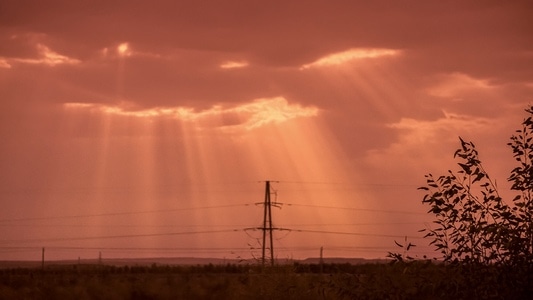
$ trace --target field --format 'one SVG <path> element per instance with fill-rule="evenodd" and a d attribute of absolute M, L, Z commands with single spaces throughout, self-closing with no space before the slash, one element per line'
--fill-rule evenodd
<path fill-rule="evenodd" d="M 0 299 L 205 299 L 527 299 L 532 292 L 531 274 L 521 274 L 497 268 L 478 269 L 474 271 L 424 261 L 420 262 L 386 264 L 374 263 L 356 265 L 346 264 L 304 264 L 298 263 L 262 268 L 256 265 L 237 264 L 215 265 L 172 266 L 168 265 L 135 266 L 89 265 L 78 264 L 68 265 L 48 265 L 44 269 L 21 267 L 0 269 Z"/>

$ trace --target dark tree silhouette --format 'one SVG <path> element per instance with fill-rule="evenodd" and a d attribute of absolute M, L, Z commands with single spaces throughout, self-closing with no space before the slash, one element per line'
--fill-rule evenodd
<path fill-rule="evenodd" d="M 422 202 L 430 206 L 429 213 L 436 215 L 435 228 L 428 229 L 425 236 L 432 239 L 431 244 L 442 253 L 445 261 L 488 265 L 497 264 L 512 266 L 533 265 L 533 259 L 533 112 L 533 105 L 525 110 L 529 115 L 522 123 L 522 128 L 516 131 L 508 144 L 512 149 L 514 157 L 519 165 L 513 169 L 508 179 L 512 184 L 512 190 L 520 192 L 508 205 L 500 196 L 496 186 L 483 167 L 474 144 L 460 139 L 461 146 L 455 153 L 454 157 L 458 159 L 458 171 L 448 171 L 448 174 L 436 178 L 432 174 L 426 175 L 426 186 L 419 188 L 426 192 Z"/>

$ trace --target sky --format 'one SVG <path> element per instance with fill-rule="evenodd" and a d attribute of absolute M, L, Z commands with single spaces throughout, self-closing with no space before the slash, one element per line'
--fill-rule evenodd
<path fill-rule="evenodd" d="M 416 189 L 425 184 L 424 174 L 439 175 L 458 168 L 453 156 L 461 138 L 475 143 L 485 167 L 509 202 L 512 197 L 507 179 L 515 163 L 507 143 L 526 115 L 524 111 L 533 101 L 532 1 L 276 1 L 75 1 L 1 0 L 0 9 L 0 260 L 39 260 L 45 247 L 47 260 L 106 257 L 217 257 L 252 260 L 260 258 L 266 181 L 271 181 L 272 221 L 275 258 L 317 257 L 322 246 L 324 256 L 384 258 L 388 251 L 403 252 L 395 243 L 413 242 L 412 256 L 438 256 L 417 231 L 432 226 L 428 208 L 421 203 L 424 193 Z"/>

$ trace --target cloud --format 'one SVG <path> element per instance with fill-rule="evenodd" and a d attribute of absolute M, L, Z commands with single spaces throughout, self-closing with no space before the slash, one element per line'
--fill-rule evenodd
<path fill-rule="evenodd" d="M 420 182 L 423 178 L 423 174 L 434 171 L 443 171 L 454 166 L 453 154 L 458 145 L 458 137 L 462 136 L 466 140 L 482 140 L 486 141 L 488 136 L 500 136 L 502 130 L 498 127 L 503 119 L 497 119 L 460 114 L 444 111 L 442 117 L 434 120 L 422 120 L 410 118 L 403 118 L 397 122 L 388 124 L 387 127 L 395 131 L 396 137 L 387 147 L 369 150 L 362 159 L 362 163 L 367 170 L 368 176 L 378 178 L 382 173 L 381 178 L 387 177 L 393 180 L 405 180 L 413 182 Z M 501 151 L 502 146 L 489 145 L 483 144 L 483 149 L 490 147 L 493 151 Z M 382 174 L 385 169 L 387 174 Z"/>
<path fill-rule="evenodd" d="M 520 111 L 527 103 L 531 101 L 533 91 L 527 83 L 517 82 L 496 82 L 485 78 L 481 78 L 460 72 L 455 72 L 451 73 L 428 76 L 429 81 L 427 87 L 421 88 L 421 92 L 431 97 L 435 105 L 439 105 L 442 110 L 449 111 L 453 111 L 459 114 L 475 117 L 481 117 L 479 116 L 498 118 L 512 111 Z"/>
<path fill-rule="evenodd" d="M 0 58 L 0 68 L 6 68 L 8 69 L 12 67 L 11 64 L 8 63 L 7 59 L 4 58 Z"/>
<path fill-rule="evenodd" d="M 273 98 L 268 98 L 256 99 L 247 103 L 229 107 L 225 107 L 217 105 L 202 111 L 197 111 L 192 108 L 186 107 L 157 107 L 146 109 L 135 109 L 135 105 L 122 104 L 113 106 L 109 105 L 89 103 L 65 103 L 64 106 L 68 111 L 73 109 L 99 112 L 111 115 L 132 117 L 139 118 L 168 118 L 191 123 L 198 125 L 197 129 L 212 128 L 217 128 L 225 130 L 241 129 L 252 130 L 270 124 L 277 124 L 289 121 L 296 118 L 305 117 L 313 117 L 318 115 L 319 109 L 315 107 L 306 107 L 296 104 L 290 104 L 284 97 L 277 97 Z"/>
<path fill-rule="evenodd" d="M 368 48 L 357 48 L 327 55 L 309 64 L 305 64 L 299 68 L 302 70 L 307 69 L 315 67 L 319 67 L 341 65 L 348 63 L 355 60 L 374 58 L 377 58 L 387 56 L 395 56 L 401 53 L 399 50 L 388 49 Z"/>
<path fill-rule="evenodd" d="M 469 75 L 456 72 L 457 73 L 448 74 L 439 76 L 436 83 L 427 89 L 428 94 L 438 97 L 450 98 L 454 98 L 463 93 L 470 90 L 485 90 L 493 88 L 489 84 L 487 80 L 477 79 Z"/>
<path fill-rule="evenodd" d="M 377 169 L 388 169 L 403 172 L 408 169 L 426 172 L 433 166 L 444 168 L 452 166 L 453 154 L 458 145 L 458 136 L 468 141 L 472 140 L 483 150 L 484 158 L 488 154 L 496 157 L 495 162 L 502 161 L 501 155 L 506 151 L 505 143 L 507 136 L 512 133 L 513 126 L 519 119 L 512 112 L 503 114 L 497 118 L 492 117 L 476 116 L 444 111 L 442 117 L 431 120 L 422 120 L 410 118 L 403 118 L 397 122 L 387 124 L 388 127 L 396 132 L 396 139 L 385 148 L 369 150 L 365 158 L 366 162 L 372 165 Z M 450 166 L 441 167 L 446 161 Z"/>
<path fill-rule="evenodd" d="M 250 65 L 249 64 L 249 63 L 245 61 L 227 61 L 223 63 L 218 66 L 223 69 L 229 69 L 244 68 Z"/>
<path fill-rule="evenodd" d="M 120 42 L 113 46 L 109 47 L 104 47 L 100 52 L 103 57 L 117 58 L 130 57 L 140 57 L 156 59 L 165 58 L 160 54 L 150 52 L 140 51 L 137 49 L 133 49 L 131 43 L 127 42 Z"/>
<path fill-rule="evenodd" d="M 444 117 L 434 120 L 419 120 L 408 118 L 402 118 L 399 122 L 388 124 L 389 129 L 390 128 L 396 129 L 402 132 L 401 136 L 402 144 L 405 145 L 422 144 L 428 142 L 442 142 L 443 138 L 453 136 L 457 133 L 465 130 L 472 131 L 480 131 L 489 128 L 494 125 L 495 121 L 494 119 L 480 117 L 476 117 L 443 111 Z"/>
<path fill-rule="evenodd" d="M 38 44 L 37 47 L 41 56 L 42 57 L 35 62 L 37 63 L 41 63 L 53 66 L 61 64 L 77 64 L 81 62 L 77 59 L 71 58 L 64 55 L 62 55 L 53 51 L 46 46 L 44 45 Z"/>
<path fill-rule="evenodd" d="M 81 61 L 77 59 L 69 57 L 65 55 L 60 54 L 52 50 L 45 45 L 41 44 L 37 44 L 36 48 L 38 52 L 38 58 L 10 58 L 0 57 L 0 67 L 5 67 L 9 68 L 15 63 L 31 64 L 52 66 L 63 65 L 75 65 L 81 63 Z"/>
<path fill-rule="evenodd" d="M 244 125 L 249 129 L 253 129 L 271 123 L 282 123 L 298 117 L 310 117 L 317 116 L 319 111 L 317 107 L 305 107 L 295 104 L 289 104 L 285 98 L 281 97 L 266 99 L 259 99 L 247 104 L 241 105 L 229 110 L 240 114 L 248 115 L 248 119 Z"/>

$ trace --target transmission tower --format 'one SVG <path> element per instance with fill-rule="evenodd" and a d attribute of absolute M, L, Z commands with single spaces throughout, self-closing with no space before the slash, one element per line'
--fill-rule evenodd
<path fill-rule="evenodd" d="M 260 229 L 263 231 L 262 254 L 262 264 L 264 267 L 266 260 L 266 253 L 267 245 L 266 247 L 267 237 L 267 231 L 269 236 L 269 245 L 270 253 L 271 265 L 274 265 L 274 259 L 273 236 L 273 229 L 271 207 L 272 207 L 271 198 L 271 192 L 270 181 L 265 181 L 265 189 L 264 210 L 263 227 Z"/>
<path fill-rule="evenodd" d="M 272 206 L 280 208 L 282 204 L 276 201 L 272 202 L 271 199 L 271 194 L 276 194 L 276 191 L 273 192 L 271 186 L 271 181 L 265 181 L 265 197 L 263 202 L 254 203 L 257 205 L 263 205 L 264 209 L 263 222 L 261 227 L 257 227 L 245 228 L 244 231 L 251 230 L 262 230 L 262 251 L 261 260 L 263 267 L 267 261 L 267 248 L 270 253 L 270 264 L 274 266 L 275 254 L 274 256 L 273 233 L 274 230 L 285 231 L 283 230 L 290 231 L 290 229 L 283 228 L 279 227 L 274 227 L 272 220 Z"/>

